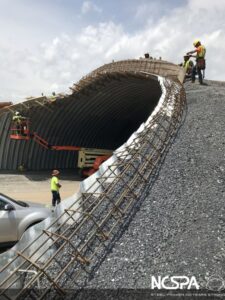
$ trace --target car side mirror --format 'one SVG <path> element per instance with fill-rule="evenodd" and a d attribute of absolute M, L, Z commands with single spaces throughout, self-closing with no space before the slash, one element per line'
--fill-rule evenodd
<path fill-rule="evenodd" d="M 5 212 L 6 211 L 10 211 L 14 210 L 14 207 L 10 204 L 6 204 L 4 207 Z"/>

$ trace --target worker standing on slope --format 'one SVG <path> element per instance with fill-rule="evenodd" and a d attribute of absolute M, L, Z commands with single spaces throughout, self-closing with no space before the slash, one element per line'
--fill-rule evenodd
<path fill-rule="evenodd" d="M 55 207 L 55 205 L 60 203 L 61 201 L 60 193 L 59 192 L 60 187 L 61 189 L 61 184 L 59 184 L 59 180 L 58 177 L 60 173 L 58 170 L 53 170 L 52 175 L 51 184 L 52 200 L 52 206 Z"/>
<path fill-rule="evenodd" d="M 196 72 L 198 75 L 200 85 L 201 84 L 203 84 L 203 80 L 202 71 L 200 70 L 205 70 L 205 61 L 206 47 L 201 44 L 200 40 L 195 40 L 193 44 L 196 49 L 187 53 L 187 55 L 191 55 L 192 57 L 196 57 L 196 64 L 193 68 L 192 73 L 192 81 L 194 84 L 195 80 Z M 193 54 L 196 53 L 196 56 L 190 54 Z"/>

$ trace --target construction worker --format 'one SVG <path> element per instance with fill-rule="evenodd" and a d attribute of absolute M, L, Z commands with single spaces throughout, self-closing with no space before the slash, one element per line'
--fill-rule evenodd
<path fill-rule="evenodd" d="M 192 72 L 192 81 L 194 84 L 195 80 L 196 72 L 198 75 L 200 85 L 201 84 L 203 84 L 203 79 L 202 70 L 205 70 L 205 58 L 206 50 L 205 46 L 202 45 L 200 40 L 196 39 L 193 44 L 196 49 L 187 53 L 187 55 L 191 55 L 191 56 L 196 58 L 196 65 L 193 67 Z M 196 53 L 196 55 L 193 55 L 192 54 Z"/>
<path fill-rule="evenodd" d="M 149 59 L 152 60 L 153 59 L 152 55 L 151 57 L 149 53 L 145 53 L 144 56 L 145 59 Z"/>
<path fill-rule="evenodd" d="M 24 130 L 23 123 L 25 119 L 26 121 L 26 118 L 21 115 L 18 111 L 16 111 L 13 117 L 13 121 L 15 124 L 17 131 L 16 129 L 16 134 L 20 134 L 22 135 L 24 134 Z"/>
<path fill-rule="evenodd" d="M 52 206 L 55 207 L 55 205 L 60 203 L 61 201 L 60 193 L 59 192 L 60 187 L 61 189 L 61 184 L 59 184 L 59 179 L 58 179 L 60 172 L 57 170 L 53 170 L 52 173 L 51 185 L 52 199 Z"/>
<path fill-rule="evenodd" d="M 194 65 L 192 60 L 190 60 L 190 55 L 184 55 L 184 61 L 181 65 L 185 70 L 185 77 L 187 78 L 191 78 L 192 72 L 193 67 Z"/>

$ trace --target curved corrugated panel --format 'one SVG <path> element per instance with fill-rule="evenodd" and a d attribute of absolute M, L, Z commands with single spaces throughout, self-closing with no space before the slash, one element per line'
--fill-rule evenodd
<path fill-rule="evenodd" d="M 156 76 L 144 74 L 143 72 L 152 72 L 158 74 L 165 72 L 171 76 L 178 75 L 181 69 L 174 65 L 160 61 L 158 64 L 154 61 L 144 60 L 133 60 L 114 63 L 104 66 L 96 70 L 81 80 L 78 84 L 73 86 L 71 95 L 62 96 L 53 101 L 47 98 L 33 99 L 10 107 L 10 110 L 18 110 L 31 119 L 31 129 L 36 132 L 45 139 L 52 145 L 69 145 L 93 148 L 114 149 L 125 142 L 132 133 L 138 128 L 140 124 L 146 120 L 157 103 L 161 93 L 161 89 Z M 27 169 L 36 170 L 58 168 L 62 169 L 75 168 L 77 163 L 77 152 L 71 151 L 59 151 L 47 150 L 36 143 L 32 140 L 28 141 L 16 141 L 9 138 L 12 113 L 7 109 L 0 110 L 0 132 L 1 136 L 0 145 L 0 169 L 7 170 L 16 170 L 20 164 L 24 164 Z"/>

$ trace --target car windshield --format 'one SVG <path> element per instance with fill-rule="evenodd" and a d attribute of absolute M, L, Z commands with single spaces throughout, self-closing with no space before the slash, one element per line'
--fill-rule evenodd
<path fill-rule="evenodd" d="M 13 199 L 8 196 L 4 195 L 5 194 L 0 193 L 0 198 L 2 198 L 4 200 L 9 200 L 16 204 L 24 207 L 28 207 L 29 205 L 26 203 L 22 201 Z"/>

